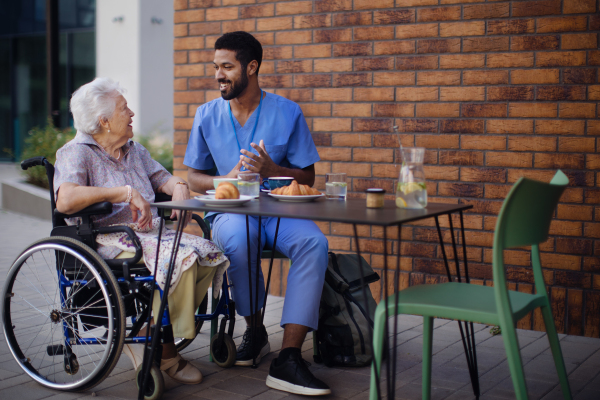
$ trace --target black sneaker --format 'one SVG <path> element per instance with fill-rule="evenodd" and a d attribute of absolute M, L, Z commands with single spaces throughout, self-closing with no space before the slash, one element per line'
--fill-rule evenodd
<path fill-rule="evenodd" d="M 251 351 L 251 331 L 249 326 L 248 326 L 243 336 L 242 341 L 237 350 L 235 366 L 252 366 L 253 360 L 253 355 Z M 270 346 L 266 329 L 264 325 L 258 329 L 257 338 L 255 338 L 256 358 L 256 363 L 258 364 L 262 358 L 270 352 Z"/>
<path fill-rule="evenodd" d="M 271 388 L 295 394 L 313 396 L 330 394 L 331 391 L 327 384 L 316 378 L 309 369 L 306 361 L 302 359 L 300 352 L 291 354 L 283 363 L 278 364 L 278 358 L 274 359 L 270 365 L 269 374 L 266 381 L 266 385 Z"/>

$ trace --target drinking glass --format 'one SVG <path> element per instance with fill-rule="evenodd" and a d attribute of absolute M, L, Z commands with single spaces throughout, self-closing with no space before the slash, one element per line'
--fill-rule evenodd
<path fill-rule="evenodd" d="M 326 173 L 326 198 L 330 200 L 346 200 L 347 192 L 346 173 Z"/>
<path fill-rule="evenodd" d="M 402 148 L 402 164 L 399 175 L 399 179 L 396 194 L 396 205 L 400 208 L 421 209 L 427 207 L 427 195 L 425 175 L 423 167 L 425 148 Z"/>
<path fill-rule="evenodd" d="M 240 195 L 244 195 L 248 196 L 257 197 L 259 196 L 260 188 L 260 174 L 256 173 L 243 173 L 238 175 L 238 188 Z"/>

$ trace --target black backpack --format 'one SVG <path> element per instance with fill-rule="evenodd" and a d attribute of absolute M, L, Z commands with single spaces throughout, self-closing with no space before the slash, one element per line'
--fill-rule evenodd
<path fill-rule="evenodd" d="M 373 271 L 365 259 L 361 257 L 362 275 L 364 279 L 364 292 L 361 282 L 361 275 L 358 256 L 354 254 L 335 254 L 330 252 L 328 266 L 325 277 L 325 281 L 320 303 L 318 329 L 316 333 L 318 345 L 317 354 L 314 358 L 315 362 L 324 364 L 329 367 L 336 366 L 350 366 L 359 367 L 369 365 L 372 359 L 372 344 L 370 340 L 371 336 L 369 330 L 372 329 L 376 304 L 368 285 L 379 280 L 379 275 Z M 368 315 L 365 307 L 365 292 L 368 303 Z"/>

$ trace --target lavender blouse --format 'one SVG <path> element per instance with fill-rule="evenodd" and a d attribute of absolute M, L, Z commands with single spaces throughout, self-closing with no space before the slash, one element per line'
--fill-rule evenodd
<path fill-rule="evenodd" d="M 128 185 L 135 189 L 149 202 L 154 202 L 157 189 L 167 182 L 172 175 L 161 165 L 150 157 L 150 153 L 140 144 L 131 140 L 123 146 L 124 154 L 121 162 L 111 156 L 89 135 L 78 131 L 76 137 L 57 151 L 55 167 L 54 184 L 55 196 L 57 196 L 61 185 L 67 181 L 82 186 L 89 186 L 110 188 Z M 95 222 L 97 226 L 105 226 L 132 222 L 132 214 L 128 203 L 113 203 L 113 209 L 112 214 L 97 216 Z M 158 217 L 157 208 L 151 208 L 153 218 Z M 71 219 L 66 222 L 71 225 L 76 223 L 76 219 Z"/>

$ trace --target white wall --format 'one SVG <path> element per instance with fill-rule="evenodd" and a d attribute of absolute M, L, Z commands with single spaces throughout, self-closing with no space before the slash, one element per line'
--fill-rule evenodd
<path fill-rule="evenodd" d="M 134 133 L 144 135 L 159 133 L 171 139 L 173 131 L 173 2 L 166 0 L 102 0 L 96 2 L 96 75 L 109 77 L 121 83 L 127 90 L 126 98 L 130 107 L 136 115 L 133 124 Z M 160 20 L 160 23 L 152 23 L 153 18 Z M 122 16 L 122 21 L 114 20 Z"/>

